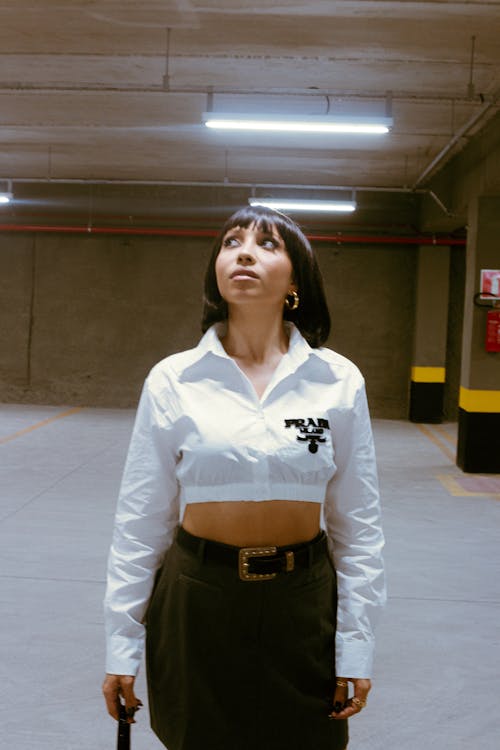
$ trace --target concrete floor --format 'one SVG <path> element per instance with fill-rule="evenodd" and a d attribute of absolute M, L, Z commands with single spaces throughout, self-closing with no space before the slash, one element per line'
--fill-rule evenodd
<path fill-rule="evenodd" d="M 115 745 L 115 724 L 105 713 L 99 689 L 103 674 L 103 632 L 101 607 L 105 566 L 117 490 L 133 418 L 132 411 L 4 405 L 0 407 L 0 745 L 3 750 L 108 750 Z M 378 421 L 374 423 L 380 470 L 387 541 L 386 553 L 390 598 L 379 632 L 374 688 L 367 709 L 351 723 L 351 750 L 423 750 L 430 744 L 441 750 L 497 750 L 500 746 L 500 712 L 498 708 L 500 660 L 500 477 L 464 476 L 453 464 L 455 425 L 419 426 L 403 422 Z M 161 747 L 149 729 L 147 713 L 143 709 L 133 730 L 133 750 L 154 750 Z M 137 693 L 146 701 L 143 670 L 138 681 Z"/>

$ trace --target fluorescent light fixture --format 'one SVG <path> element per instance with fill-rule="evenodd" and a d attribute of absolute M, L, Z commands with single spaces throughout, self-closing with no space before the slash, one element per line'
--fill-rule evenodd
<path fill-rule="evenodd" d="M 250 198 L 248 203 L 253 206 L 264 206 L 272 209 L 281 210 L 294 210 L 313 211 L 336 212 L 354 212 L 357 204 L 353 201 L 331 201 L 305 200 Z"/>
<path fill-rule="evenodd" d="M 359 117 L 312 115 L 266 115 L 234 114 L 211 112 L 204 112 L 203 121 L 206 126 L 214 129 L 294 132 L 325 133 L 380 134 L 388 133 L 393 123 L 392 117 Z"/>
<path fill-rule="evenodd" d="M 12 180 L 8 179 L 9 180 L 0 180 L 0 185 L 6 186 L 6 189 L 0 189 L 0 204 L 6 204 L 10 202 L 13 198 L 12 185 Z"/>

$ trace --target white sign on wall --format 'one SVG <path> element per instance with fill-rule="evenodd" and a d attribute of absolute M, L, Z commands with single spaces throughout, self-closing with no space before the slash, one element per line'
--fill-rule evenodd
<path fill-rule="evenodd" d="M 491 300 L 495 297 L 500 299 L 500 269 L 492 270 L 494 269 L 481 269 L 480 289 L 481 294 L 480 299 Z"/>

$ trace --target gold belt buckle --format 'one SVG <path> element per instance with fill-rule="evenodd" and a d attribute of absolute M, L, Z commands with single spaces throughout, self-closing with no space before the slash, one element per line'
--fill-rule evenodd
<path fill-rule="evenodd" d="M 239 576 L 241 580 L 251 581 L 264 580 L 270 580 L 275 578 L 278 573 L 261 574 L 253 573 L 249 573 L 249 558 L 260 557 L 275 555 L 277 552 L 277 546 L 271 546 L 269 547 L 259 547 L 241 548 L 239 551 L 239 567 L 238 565 Z"/>

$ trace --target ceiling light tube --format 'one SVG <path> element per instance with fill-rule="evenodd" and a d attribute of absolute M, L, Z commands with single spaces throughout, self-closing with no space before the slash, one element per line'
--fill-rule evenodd
<path fill-rule="evenodd" d="M 7 186 L 7 190 L 0 190 L 0 204 L 6 204 L 10 202 L 13 198 L 12 185 L 12 180 L 2 181 Z"/>
<path fill-rule="evenodd" d="M 235 114 L 211 112 L 204 112 L 203 121 L 206 126 L 214 129 L 292 132 L 369 134 L 383 134 L 388 133 L 393 123 L 392 117 L 359 117 L 307 115 L 269 115 Z"/>
<path fill-rule="evenodd" d="M 264 206 L 272 209 L 289 211 L 298 210 L 306 211 L 341 212 L 354 212 L 357 204 L 353 201 L 331 201 L 309 200 L 279 199 L 273 199 L 259 198 L 251 197 L 248 202 L 251 206 Z"/>

